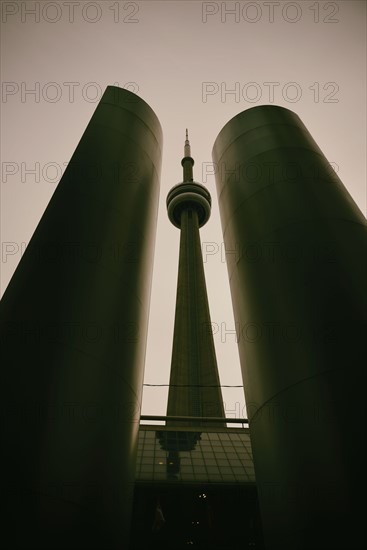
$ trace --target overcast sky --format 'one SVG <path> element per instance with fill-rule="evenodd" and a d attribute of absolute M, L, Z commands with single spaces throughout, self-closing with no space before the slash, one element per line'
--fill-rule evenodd
<path fill-rule="evenodd" d="M 5 289 L 89 120 L 106 85 L 113 84 L 133 90 L 152 107 L 161 122 L 164 138 L 162 176 L 145 377 L 145 383 L 166 385 L 169 380 L 178 260 L 179 231 L 170 224 L 166 215 L 165 200 L 169 189 L 182 179 L 181 162 L 186 126 L 189 130 L 195 164 L 194 178 L 208 186 L 213 198 L 212 217 L 201 231 L 211 317 L 218 330 L 214 337 L 222 385 L 242 385 L 233 318 L 214 179 L 211 152 L 216 136 L 229 119 L 247 108 L 271 103 L 289 108 L 298 114 L 362 211 L 366 214 L 366 4 L 364 0 L 328 2 L 318 1 L 276 2 L 262 1 L 253 2 L 149 1 L 46 2 L 2 2 L 1 72 L 2 86 L 1 148 L 2 164 L 1 195 L 1 295 Z M 143 414 L 166 414 L 167 388 L 145 387 Z M 245 416 L 243 389 L 223 388 L 227 416 Z"/>

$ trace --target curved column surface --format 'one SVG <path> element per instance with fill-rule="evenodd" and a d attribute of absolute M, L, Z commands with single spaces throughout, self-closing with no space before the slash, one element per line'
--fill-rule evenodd
<path fill-rule="evenodd" d="M 158 119 L 147 103 L 129 91 L 109 85 L 96 109 L 1 301 L 2 358 L 1 397 L 5 412 L 2 436 L 5 464 L 3 480 L 7 512 L 5 527 L 7 538 L 15 548 L 123 548 L 127 546 L 135 465 L 135 453 L 139 423 L 160 180 L 162 133 Z"/>
<path fill-rule="evenodd" d="M 297 115 L 289 110 L 275 106 L 260 106 L 242 112 L 229 121 L 219 133 L 213 149 L 218 197 L 246 399 L 265 537 L 268 549 L 359 548 L 362 543 L 365 467 L 364 439 L 365 397 L 364 333 L 366 305 L 366 241 L 365 218 Z"/>

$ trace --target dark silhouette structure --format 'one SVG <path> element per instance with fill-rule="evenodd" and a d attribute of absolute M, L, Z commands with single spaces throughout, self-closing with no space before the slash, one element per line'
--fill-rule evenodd
<path fill-rule="evenodd" d="M 1 381 L 1 401 L 5 412 L 2 427 L 2 497 L 4 506 L 2 536 L 10 548 L 62 548 L 115 549 L 127 546 L 135 468 L 136 445 L 138 435 L 152 269 L 155 240 L 161 160 L 162 134 L 158 119 L 150 107 L 137 96 L 124 89 L 108 86 L 47 208 L 1 301 L 2 374 Z"/>
<path fill-rule="evenodd" d="M 275 106 L 260 106 L 242 112 L 229 121 L 218 135 L 213 150 L 213 159 L 217 169 L 216 180 L 235 320 L 238 328 L 239 348 L 248 411 L 256 477 L 266 545 L 267 549 L 292 550 L 364 548 L 365 500 L 365 388 L 366 242 L 365 219 L 297 115 L 286 109 Z"/>

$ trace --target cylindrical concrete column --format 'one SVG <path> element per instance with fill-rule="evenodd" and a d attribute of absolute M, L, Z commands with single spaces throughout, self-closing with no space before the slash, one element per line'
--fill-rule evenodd
<path fill-rule="evenodd" d="M 3 498 L 7 512 L 1 533 L 14 548 L 127 548 L 135 467 L 135 453 L 139 423 L 160 180 L 162 133 L 157 116 L 142 99 L 126 90 L 111 86 L 107 88 L 34 234 L 1 302 L 2 367 L 1 400 L 4 409 L 2 439 L 4 464 L 2 470 Z"/>
<path fill-rule="evenodd" d="M 338 549 L 362 547 L 365 503 L 365 362 L 364 327 L 366 310 L 366 235 L 364 217 L 298 116 L 289 110 L 275 106 L 259 106 L 240 113 L 227 123 L 217 137 L 213 151 L 213 157 L 232 299 L 239 340 L 239 347 L 265 538 L 268 549 Z"/>

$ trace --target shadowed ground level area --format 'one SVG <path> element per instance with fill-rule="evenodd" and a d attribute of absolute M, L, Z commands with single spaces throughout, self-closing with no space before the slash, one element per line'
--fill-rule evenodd
<path fill-rule="evenodd" d="M 160 484 L 137 482 L 135 487 L 134 504 L 130 550 L 166 550 L 194 548 L 204 550 L 225 550 L 264 549 L 257 498 L 256 485 L 235 484 L 231 485 L 215 484 L 178 484 L 174 483 Z"/>

